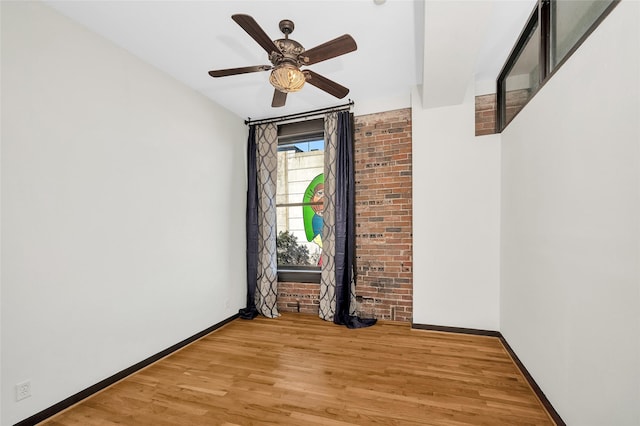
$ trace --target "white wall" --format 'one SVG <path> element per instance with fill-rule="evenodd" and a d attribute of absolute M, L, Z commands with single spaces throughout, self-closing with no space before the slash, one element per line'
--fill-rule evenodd
<path fill-rule="evenodd" d="M 640 425 L 640 232 L 639 228 L 640 206 L 640 65 L 640 2 L 624 0 L 518 115 L 502 134 L 502 252 L 501 331 L 564 420 L 570 425 Z"/>
<path fill-rule="evenodd" d="M 1 327 L 2 425 L 13 424 L 234 314 L 245 303 L 244 224 L 246 130 L 242 120 L 139 60 L 42 5 L 34 2 L 2 2 L 2 151 L 1 156 L 2 248 Z M 32 397 L 19 402 L 14 401 L 14 384 L 31 379 Z"/>
<path fill-rule="evenodd" d="M 475 137 L 475 111 L 473 90 L 469 90 L 462 105 L 422 110 L 418 93 L 414 93 L 412 110 L 413 156 L 413 209 L 414 323 L 494 330 L 499 330 L 500 154 L 500 135 Z"/>
<path fill-rule="evenodd" d="M 375 99 L 359 100 L 353 106 L 353 112 L 355 116 L 367 115 L 370 114 L 407 108 L 411 107 L 412 101 L 411 92 L 412 88 L 408 85 L 406 91 L 395 96 L 383 96 Z M 345 102 L 335 104 L 338 105 L 345 104 Z"/>
<path fill-rule="evenodd" d="M 2 389 L 2 370 L 1 366 L 3 365 L 2 358 L 2 337 L 3 333 L 2 328 L 2 298 L 3 300 L 2 291 L 2 281 L 3 271 L 1 259 L 2 259 L 2 203 L 1 191 L 2 185 L 2 136 L 1 132 L 2 126 L 1 114 L 0 117 L 0 426 L 2 423 L 2 401 L 4 393 Z M 2 84 L 0 84 L 0 115 L 3 106 L 1 100 L 3 99 Z M 2 80 L 2 57 L 0 56 L 0 83 Z M 2 8 L 0 4 L 0 26 L 2 22 Z M 2 36 L 0 32 L 0 54 L 2 50 L 1 42 Z"/>

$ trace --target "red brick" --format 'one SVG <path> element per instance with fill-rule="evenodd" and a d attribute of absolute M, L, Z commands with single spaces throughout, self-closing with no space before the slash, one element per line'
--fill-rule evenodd
<path fill-rule="evenodd" d="M 411 321 L 412 313 L 412 196 L 412 144 L 411 113 L 410 109 L 397 110 L 355 117 L 355 135 L 356 215 L 357 296 L 363 298 L 357 308 L 363 316 L 372 316 L 386 320 Z M 280 282 L 278 308 L 283 311 L 297 311 L 318 314 L 319 284 Z"/>

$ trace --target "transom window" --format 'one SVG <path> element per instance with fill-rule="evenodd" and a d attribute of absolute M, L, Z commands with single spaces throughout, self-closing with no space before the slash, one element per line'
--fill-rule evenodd
<path fill-rule="evenodd" d="M 497 122 L 501 132 L 553 74 L 578 48 L 619 2 L 621 0 L 539 0 L 497 79 Z"/>

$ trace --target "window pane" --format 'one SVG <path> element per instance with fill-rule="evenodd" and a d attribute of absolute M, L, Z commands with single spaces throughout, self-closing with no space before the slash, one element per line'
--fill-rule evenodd
<path fill-rule="evenodd" d="M 551 58 L 552 70 L 556 66 L 589 30 L 592 26 L 609 6 L 613 3 L 611 0 L 558 0 L 552 3 L 551 22 L 552 20 L 551 33 Z"/>
<path fill-rule="evenodd" d="M 539 27 L 536 23 L 519 53 L 517 59 L 509 71 L 504 81 L 504 104 L 503 109 L 504 124 L 507 124 L 532 96 L 540 85 L 539 61 L 540 55 L 540 31 Z"/>
<path fill-rule="evenodd" d="M 277 211 L 278 251 L 278 266 L 300 266 L 315 267 L 319 266 L 322 241 L 324 186 L 324 140 L 319 140 L 309 141 L 280 145 L 278 149 Z"/>
<path fill-rule="evenodd" d="M 324 140 L 311 141 L 281 145 L 278 148 L 278 162 L 277 195 L 276 202 L 278 205 L 291 203 L 298 203 L 302 202 L 303 195 L 309 183 L 314 177 L 323 172 L 324 164 Z"/>
<path fill-rule="evenodd" d="M 278 266 L 320 266 L 322 220 L 320 221 L 319 232 L 311 235 L 311 241 L 308 240 L 305 230 L 302 212 L 302 206 L 297 206 L 293 207 L 277 207 L 278 224 L 277 249 Z"/>

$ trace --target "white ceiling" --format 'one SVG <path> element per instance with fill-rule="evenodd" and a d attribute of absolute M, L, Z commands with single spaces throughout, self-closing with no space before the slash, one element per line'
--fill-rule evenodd
<path fill-rule="evenodd" d="M 383 102 L 388 99 L 400 99 L 408 104 L 412 87 L 424 85 L 423 95 L 429 99 L 424 106 L 436 106 L 456 103 L 461 90 L 464 94 L 470 78 L 495 79 L 536 0 L 426 0 L 389 0 L 378 6 L 372 0 L 329 1 L 325 0 L 273 1 L 265 0 L 165 1 L 84 1 L 44 0 L 49 5 L 242 117 L 261 118 L 343 104 L 349 99 L 365 103 Z M 351 34 L 358 44 L 358 51 L 310 66 L 312 70 L 351 89 L 346 99 L 337 99 L 310 85 L 288 96 L 286 107 L 274 109 L 270 107 L 273 89 L 268 82 L 268 71 L 215 79 L 206 74 L 208 70 L 269 64 L 265 51 L 230 18 L 235 13 L 250 14 L 269 36 L 275 39 L 283 37 L 277 25 L 281 19 L 292 19 L 296 27 L 291 37 L 308 49 L 346 33 Z"/>

